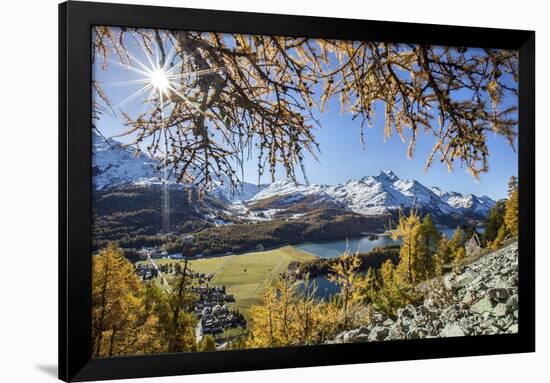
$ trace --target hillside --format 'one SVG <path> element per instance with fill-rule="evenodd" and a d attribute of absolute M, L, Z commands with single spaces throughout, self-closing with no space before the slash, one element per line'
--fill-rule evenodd
<path fill-rule="evenodd" d="M 420 287 L 426 294 L 422 305 L 416 306 L 409 305 L 399 310 L 396 317 L 392 318 L 379 313 L 372 315 L 370 325 L 341 333 L 330 343 L 338 343 L 411 339 L 435 337 L 445 337 L 498 334 L 518 332 L 518 245 L 516 241 L 467 265 L 459 273 L 453 272 L 445 275 L 441 282 L 433 281 Z"/>

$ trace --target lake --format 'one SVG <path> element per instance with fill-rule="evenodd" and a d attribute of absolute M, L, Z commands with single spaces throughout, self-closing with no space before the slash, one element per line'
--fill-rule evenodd
<path fill-rule="evenodd" d="M 305 242 L 300 244 L 294 245 L 297 249 L 317 256 L 323 258 L 334 258 L 338 256 L 347 249 L 353 253 L 357 252 L 364 253 L 371 251 L 373 248 L 383 246 L 395 244 L 399 244 L 401 242 L 396 241 L 385 235 L 380 235 L 375 239 L 371 236 L 366 236 L 358 237 L 346 240 L 337 240 L 315 241 Z M 438 227 L 438 230 L 446 235 L 450 239 L 454 233 L 455 228 L 442 227 Z M 478 232 L 483 232 L 483 229 L 478 228 Z"/>
<path fill-rule="evenodd" d="M 301 244 L 295 245 L 296 248 L 322 258 L 334 258 L 338 256 L 348 248 L 352 253 L 357 251 L 364 253 L 371 251 L 374 247 L 384 246 L 394 244 L 399 244 L 399 242 L 392 240 L 389 236 L 381 235 L 375 239 L 371 236 L 366 236 L 344 240 L 315 241 L 307 242 Z M 318 276 L 309 281 L 316 286 L 316 297 L 326 299 L 339 292 L 339 287 L 323 276 Z M 443 227 L 436 228 L 450 239 L 453 235 L 456 228 Z M 477 228 L 478 232 L 482 233 L 484 228 Z"/>
<path fill-rule="evenodd" d="M 335 294 L 339 293 L 340 287 L 323 276 L 318 276 L 309 280 L 308 292 L 312 292 L 315 288 L 315 297 L 327 300 Z M 301 282 L 298 287 L 298 292 L 304 291 L 304 286 Z"/>
<path fill-rule="evenodd" d="M 365 236 L 346 240 L 339 240 L 317 241 L 306 242 L 298 245 L 294 245 L 297 249 L 324 258 L 334 258 L 338 256 L 347 249 L 354 254 L 356 252 L 365 253 L 370 251 L 376 247 L 400 243 L 387 236 L 380 236 L 375 239 L 369 236 Z"/>

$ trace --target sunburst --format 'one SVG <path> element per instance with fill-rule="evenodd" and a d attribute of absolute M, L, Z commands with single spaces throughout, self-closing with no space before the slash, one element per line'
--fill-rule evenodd
<path fill-rule="evenodd" d="M 147 61 L 143 62 L 129 52 L 126 52 L 128 59 L 126 63 L 114 60 L 112 62 L 138 75 L 137 79 L 106 84 L 108 86 L 126 86 L 131 87 L 140 86 L 137 90 L 115 105 L 115 109 L 120 109 L 138 98 L 143 97 L 141 101 L 147 103 L 158 103 L 162 111 L 166 101 L 172 101 L 176 98 L 184 101 L 191 107 L 197 111 L 204 114 L 205 112 L 201 110 L 198 104 L 184 94 L 191 89 L 186 89 L 183 80 L 208 74 L 223 71 L 224 67 L 208 68 L 210 69 L 186 71 L 182 70 L 183 64 L 189 64 L 194 54 L 182 57 L 176 57 L 176 46 L 174 42 L 171 42 L 172 48 L 168 55 L 162 59 L 161 58 L 159 45 L 155 42 L 153 45 L 154 51 L 153 53 L 143 45 L 140 46 Z"/>

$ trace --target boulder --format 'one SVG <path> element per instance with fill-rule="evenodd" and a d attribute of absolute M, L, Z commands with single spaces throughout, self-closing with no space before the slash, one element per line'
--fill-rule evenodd
<path fill-rule="evenodd" d="M 448 323 L 443 329 L 440 334 L 441 337 L 456 337 L 465 336 L 466 334 L 462 327 L 455 323 Z"/>
<path fill-rule="evenodd" d="M 513 324 L 507 329 L 507 333 L 517 333 L 518 331 L 518 325 L 519 324 L 515 323 Z"/>
<path fill-rule="evenodd" d="M 470 271 L 466 271 L 466 272 L 462 274 L 457 276 L 451 284 L 454 289 L 459 290 L 466 287 L 470 286 L 476 279 L 478 276 L 474 273 Z"/>
<path fill-rule="evenodd" d="M 435 309 L 424 306 L 420 306 L 418 310 L 423 316 L 430 320 L 434 319 L 439 317 L 439 312 L 436 310 Z"/>
<path fill-rule="evenodd" d="M 489 296 L 487 295 L 481 299 L 474 304 L 469 310 L 478 314 L 491 313 L 492 313 L 493 309 L 493 303 Z"/>
<path fill-rule="evenodd" d="M 493 311 L 493 315 L 496 317 L 504 317 L 507 313 L 507 308 L 506 304 L 500 303 L 499 303 L 494 307 Z"/>
<path fill-rule="evenodd" d="M 469 306 L 475 301 L 475 297 L 473 292 L 469 290 L 468 290 L 462 299 L 461 303 L 462 302 L 465 305 Z"/>
<path fill-rule="evenodd" d="M 388 336 L 389 332 L 389 328 L 380 326 L 375 326 L 370 332 L 368 339 L 370 341 L 382 341 Z"/>
<path fill-rule="evenodd" d="M 509 289 L 504 287 L 493 287 L 495 288 L 490 288 L 487 293 L 487 294 L 493 301 L 498 302 L 506 302 L 510 296 Z"/>
<path fill-rule="evenodd" d="M 455 304 L 448 306 L 442 313 L 440 317 L 448 321 L 453 321 L 457 319 L 457 318 L 461 316 L 460 307 L 459 305 Z"/>
<path fill-rule="evenodd" d="M 385 327 L 390 327 L 396 323 L 390 318 L 388 318 L 381 324 Z"/>
<path fill-rule="evenodd" d="M 513 312 L 517 310 L 518 308 L 518 296 L 519 295 L 515 294 L 509 297 L 506 303 L 506 304 L 508 311 L 509 312 Z"/>
<path fill-rule="evenodd" d="M 445 288 L 448 289 L 452 289 L 453 285 L 453 281 L 454 277 L 453 274 L 445 274 L 447 275 L 443 276 L 443 283 Z"/>
<path fill-rule="evenodd" d="M 403 308 L 401 308 L 397 310 L 397 315 L 399 319 L 404 318 L 408 318 L 412 319 L 416 317 L 416 311 L 413 305 L 407 305 Z"/>

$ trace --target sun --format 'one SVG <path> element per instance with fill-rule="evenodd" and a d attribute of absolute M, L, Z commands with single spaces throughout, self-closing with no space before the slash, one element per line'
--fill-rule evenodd
<path fill-rule="evenodd" d="M 190 63 L 193 53 L 184 57 L 178 57 L 174 42 L 167 56 L 161 59 L 159 55 L 160 47 L 155 43 L 152 53 L 150 48 L 138 44 L 138 54 L 141 47 L 142 53 L 146 60 L 142 62 L 127 50 L 128 62 L 118 61 L 112 59 L 108 60 L 134 73 L 138 77 L 131 80 L 104 84 L 106 85 L 139 87 L 136 91 L 130 94 L 113 108 L 118 109 L 137 99 L 149 103 L 154 103 L 160 106 L 161 112 L 168 103 L 181 100 L 201 114 L 206 113 L 184 93 L 190 89 L 186 87 L 183 80 L 223 71 L 224 67 L 216 67 L 200 70 L 183 70 L 184 66 Z"/>
<path fill-rule="evenodd" d="M 149 73 L 149 82 L 152 88 L 156 89 L 160 93 L 166 94 L 169 90 L 171 86 L 170 84 L 169 75 L 163 68 L 158 68 Z"/>

